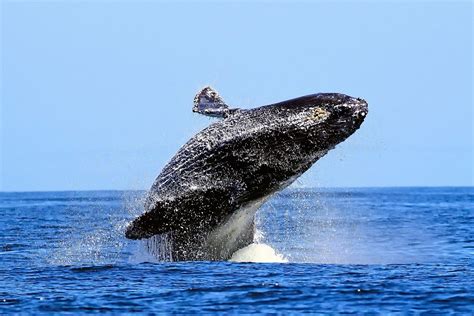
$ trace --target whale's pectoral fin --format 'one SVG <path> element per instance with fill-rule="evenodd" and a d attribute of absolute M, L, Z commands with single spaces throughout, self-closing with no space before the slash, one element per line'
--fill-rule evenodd
<path fill-rule="evenodd" d="M 155 235 L 176 231 L 184 232 L 194 230 L 201 230 L 205 231 L 206 227 L 213 227 L 217 225 L 234 211 L 236 207 L 233 203 L 229 192 L 231 192 L 228 187 L 206 187 L 199 190 L 194 190 L 180 196 L 176 196 L 172 199 L 166 200 L 156 199 L 145 206 L 147 211 L 130 223 L 126 228 L 125 235 L 128 239 L 142 239 L 151 237 Z"/>
<path fill-rule="evenodd" d="M 209 86 L 207 86 L 200 90 L 196 95 L 194 99 L 193 111 L 207 116 L 224 118 L 237 110 L 238 109 L 230 109 L 229 107 L 223 100 L 215 90 Z"/>
<path fill-rule="evenodd" d="M 152 237 L 154 235 L 161 234 L 169 232 L 175 228 L 172 221 L 167 217 L 170 217 L 166 215 L 170 214 L 170 210 L 167 204 L 168 203 L 156 202 L 153 208 L 135 219 L 126 227 L 125 236 L 129 239 L 140 239 Z"/>

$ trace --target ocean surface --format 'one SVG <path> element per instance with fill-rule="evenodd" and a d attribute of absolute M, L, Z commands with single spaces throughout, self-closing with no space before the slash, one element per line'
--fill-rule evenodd
<path fill-rule="evenodd" d="M 108 191 L 82 192 L 0 193 L 0 314 L 21 313 L 43 314 L 58 313 L 99 313 L 103 314 L 132 313 L 160 314 L 169 312 L 181 314 L 222 312 L 235 314 L 264 313 L 404 313 L 474 314 L 474 188 L 458 188 L 290 189 L 278 194 L 258 212 L 258 232 L 254 238 L 258 246 L 254 250 L 254 261 L 271 261 L 272 256 L 258 253 L 259 249 L 275 251 L 275 256 L 287 263 L 206 262 L 160 262 L 148 253 L 144 242 L 126 240 L 123 236 L 124 227 L 129 220 L 142 211 L 143 192 Z"/>

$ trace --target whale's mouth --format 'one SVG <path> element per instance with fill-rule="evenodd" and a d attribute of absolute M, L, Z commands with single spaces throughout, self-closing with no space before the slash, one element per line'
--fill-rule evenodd
<path fill-rule="evenodd" d="M 354 109 L 354 113 L 353 116 L 357 117 L 355 118 L 363 119 L 367 116 L 368 112 L 368 104 L 364 99 L 356 98 L 357 101 L 354 106 L 353 104 Z"/>
<path fill-rule="evenodd" d="M 357 128 L 363 122 L 368 113 L 368 104 L 363 98 L 358 98 L 348 97 L 348 99 L 343 103 L 335 105 L 334 109 L 335 109 L 337 117 L 340 122 L 351 122 L 356 123 Z"/>
<path fill-rule="evenodd" d="M 354 114 L 352 115 L 362 116 L 366 116 L 368 112 L 368 102 L 361 98 L 354 98 L 350 97 L 349 100 L 336 106 L 336 108 L 343 108 L 348 109 Z"/>

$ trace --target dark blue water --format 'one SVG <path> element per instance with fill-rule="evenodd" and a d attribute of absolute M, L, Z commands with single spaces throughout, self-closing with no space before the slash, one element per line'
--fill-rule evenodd
<path fill-rule="evenodd" d="M 80 192 L 0 193 L 0 314 L 22 312 L 38 314 L 61 313 L 154 313 L 173 312 L 182 314 L 212 312 L 249 313 L 279 313 L 296 312 L 329 313 L 391 312 L 412 313 L 428 312 L 474 314 L 474 188 L 385 188 L 381 189 L 292 189 L 279 194 L 258 213 L 259 241 L 270 245 L 290 263 L 255 263 L 205 262 L 159 263 L 147 254 L 142 243 L 123 239 L 123 230 L 127 221 L 141 211 L 141 192 Z"/>

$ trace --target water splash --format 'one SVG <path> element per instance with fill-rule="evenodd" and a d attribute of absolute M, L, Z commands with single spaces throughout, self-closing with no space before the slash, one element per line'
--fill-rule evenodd
<path fill-rule="evenodd" d="M 379 190 L 375 198 L 369 189 L 362 193 L 356 190 L 340 190 L 293 188 L 279 193 L 259 210 L 256 217 L 256 232 L 253 239 L 253 244 L 234 253 L 232 261 L 269 262 L 281 262 L 281 259 L 292 262 L 335 264 L 377 264 L 429 262 L 437 255 L 430 249 L 433 239 L 429 225 L 425 227 L 413 227 L 420 222 L 419 213 L 415 212 L 410 208 L 420 209 L 423 205 L 400 202 L 384 202 L 387 197 Z M 42 261 L 53 265 L 110 264 L 123 261 L 132 263 L 147 262 L 172 261 L 170 236 L 156 236 L 151 239 L 140 242 L 130 241 L 124 238 L 124 229 L 130 219 L 143 212 L 143 192 L 133 194 L 126 193 L 121 196 L 102 193 L 89 198 L 75 197 L 74 204 L 62 210 L 61 218 L 69 224 L 62 225 L 56 236 L 49 236 L 51 248 L 39 252 Z M 397 224 L 397 233 L 387 231 L 395 220 Z M 376 198 L 380 200 L 376 209 L 369 202 Z M 391 211 L 397 209 L 398 213 Z"/>
<path fill-rule="evenodd" d="M 261 242 L 267 243 L 278 249 L 292 262 L 332 264 L 399 264 L 428 262 L 433 260 L 433 252 L 427 250 L 433 238 L 429 230 L 423 227 L 415 227 L 418 216 L 416 212 L 396 213 L 393 209 L 400 209 L 394 202 L 384 203 L 383 199 L 390 199 L 379 192 L 379 197 L 374 197 L 369 189 L 362 193 L 358 190 L 350 189 L 306 189 L 302 188 L 286 190 L 280 193 L 278 198 L 272 200 L 270 204 L 265 204 L 257 214 L 260 229 L 267 233 Z M 387 231 L 388 227 L 392 227 L 394 221 L 398 224 L 396 233 Z M 370 203 L 375 198 L 381 199 L 377 208 L 372 207 Z"/>
<path fill-rule="evenodd" d="M 54 251 L 46 254 L 46 260 L 49 264 L 58 265 L 109 264 L 113 264 L 122 260 L 129 250 L 130 244 L 124 237 L 124 232 L 129 219 L 142 212 L 143 198 L 143 192 L 131 191 L 127 191 L 119 195 L 111 194 L 100 192 L 98 197 L 91 201 L 87 200 L 83 202 L 82 208 L 75 207 L 71 207 L 65 210 L 65 216 L 71 224 L 65 231 L 61 233 L 60 240 L 55 246 Z"/>
<path fill-rule="evenodd" d="M 114 222 L 107 228 L 99 228 L 93 229 L 85 233 L 79 229 L 73 229 L 63 236 L 62 241 L 59 242 L 54 252 L 48 256 L 47 261 L 53 265 L 66 265 L 89 264 L 109 264 L 117 262 L 121 259 L 121 253 L 124 248 L 126 241 L 122 237 L 126 221 Z M 87 223 L 75 223 L 79 225 Z"/>
<path fill-rule="evenodd" d="M 254 243 L 250 245 L 239 250 L 234 253 L 229 261 L 234 262 L 243 262 L 266 263 L 286 263 L 289 261 L 282 255 L 277 253 L 275 249 L 270 246 L 266 244 Z"/>
<path fill-rule="evenodd" d="M 167 234 L 157 235 L 145 240 L 143 245 L 149 254 L 151 255 L 159 261 L 173 262 L 173 258 L 172 249 L 173 251 L 172 237 L 170 233 Z"/>

